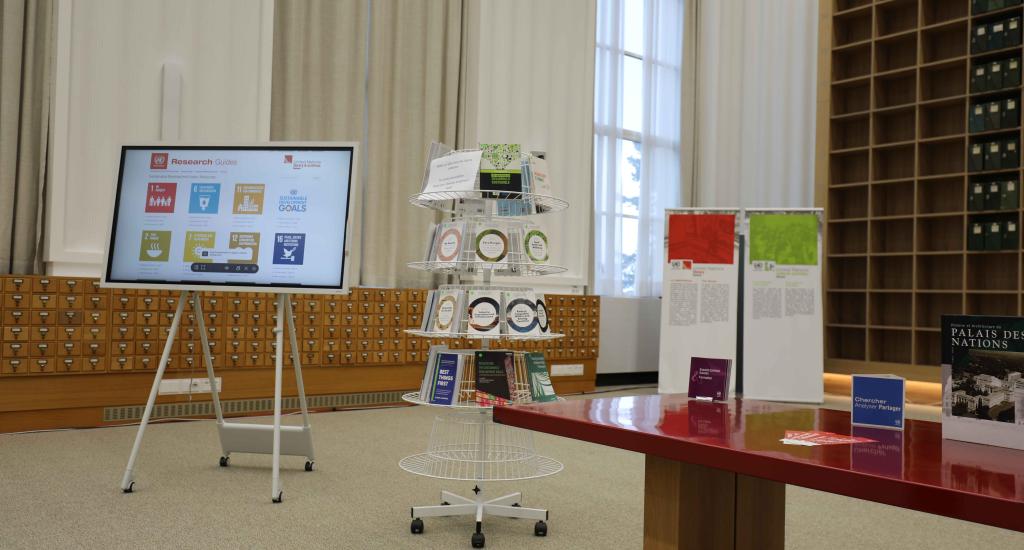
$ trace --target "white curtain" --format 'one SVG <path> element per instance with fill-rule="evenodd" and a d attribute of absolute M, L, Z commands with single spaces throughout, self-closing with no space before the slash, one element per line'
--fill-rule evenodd
<path fill-rule="evenodd" d="M 595 85 L 595 245 L 594 293 L 612 296 L 660 296 L 664 230 L 664 209 L 679 206 L 682 194 L 682 168 L 680 164 L 681 136 L 684 0 L 644 0 L 644 26 L 642 148 L 641 184 L 638 205 L 637 254 L 632 291 L 625 292 L 623 282 L 623 230 L 620 222 L 624 203 L 621 175 L 623 171 L 623 108 L 620 104 L 623 96 L 624 61 L 623 4 L 620 0 L 599 0 L 597 17 Z"/>
<path fill-rule="evenodd" d="M 595 77 L 595 206 L 594 233 L 595 246 L 594 273 L 594 293 L 615 296 L 622 295 L 622 262 L 620 253 L 622 240 L 621 228 L 616 215 L 621 215 L 622 203 L 618 176 L 621 171 L 619 164 L 622 157 L 622 149 L 619 130 L 622 126 L 623 113 L 620 104 L 623 91 L 622 79 L 624 58 L 623 5 L 620 0 L 599 0 L 597 10 Z"/>
<path fill-rule="evenodd" d="M 814 205 L 814 159 L 817 68 L 817 28 L 818 0 L 779 0 L 770 2 L 738 0 L 700 1 L 698 10 L 697 79 L 696 177 L 689 203 L 695 206 L 746 207 L 809 207 Z"/>
<path fill-rule="evenodd" d="M 640 206 L 638 260 L 636 274 L 637 296 L 660 296 L 664 256 L 664 209 L 681 206 L 682 186 L 680 156 L 681 142 L 681 118 L 684 13 L 683 0 L 645 0 L 645 52 L 643 70 L 644 86 L 643 145 Z"/>
<path fill-rule="evenodd" d="M 353 195 L 353 225 L 350 237 L 350 262 L 360 267 L 358 279 L 353 275 L 351 283 L 367 286 L 431 286 L 437 281 L 431 274 L 407 268 L 406 263 L 421 258 L 427 230 L 439 218 L 436 212 L 411 206 L 407 198 L 419 189 L 428 143 L 435 141 L 456 145 L 457 110 L 462 33 L 462 0 L 440 0 L 429 2 L 405 2 L 401 0 L 350 0 L 278 1 L 275 6 L 274 61 L 271 137 L 275 139 L 310 140 L 330 139 L 360 141 L 362 149 L 359 169 L 362 175 Z"/>
<path fill-rule="evenodd" d="M 55 43 L 55 5 L 53 1 L 4 0 L 0 6 L 0 78 L 0 236 L 0 273 L 27 274 L 42 272 L 42 249 L 44 221 L 43 207 L 47 181 L 46 164 L 49 147 L 49 129 Z"/>

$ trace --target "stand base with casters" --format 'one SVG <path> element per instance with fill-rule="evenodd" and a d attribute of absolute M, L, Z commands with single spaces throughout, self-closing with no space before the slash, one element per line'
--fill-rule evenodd
<path fill-rule="evenodd" d="M 420 534 L 424 532 L 424 523 L 422 518 L 431 517 L 474 516 L 476 521 L 476 532 L 472 534 L 471 543 L 474 548 L 484 548 L 485 540 L 482 530 L 483 519 L 486 515 L 522 519 L 537 519 L 534 529 L 535 536 L 546 536 L 547 528 L 548 510 L 522 507 L 519 503 L 522 496 L 519 492 L 484 501 L 483 490 L 476 485 L 473 490 L 476 495 L 472 498 L 464 497 L 448 491 L 441 491 L 442 504 L 438 505 L 411 507 L 411 514 L 413 518 L 410 529 L 413 534 Z"/>
<path fill-rule="evenodd" d="M 285 294 L 278 294 L 276 298 L 277 323 L 274 332 L 276 338 L 273 425 L 225 422 L 216 384 L 203 313 L 198 292 L 186 290 L 181 293 L 133 446 L 120 486 L 124 494 L 132 493 L 135 485 L 134 472 L 146 427 L 149 423 L 178 330 L 186 302 L 191 302 L 198 325 L 206 373 L 212 384 L 211 394 L 222 450 L 218 465 L 228 468 L 232 452 L 272 454 L 272 502 L 279 503 L 284 499 L 280 484 L 280 455 L 301 456 L 307 458 L 304 471 L 312 471 L 314 463 L 312 436 L 298 350 L 297 339 L 290 298 Z M 281 426 L 283 357 L 284 353 L 284 334 L 287 328 L 303 422 L 302 426 Z"/>

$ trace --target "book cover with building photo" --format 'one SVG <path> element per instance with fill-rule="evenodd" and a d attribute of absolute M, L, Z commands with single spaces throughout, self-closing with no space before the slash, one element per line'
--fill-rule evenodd
<path fill-rule="evenodd" d="M 942 367 L 943 401 L 942 430 L 945 438 L 1020 449 L 1024 450 L 1024 350 L 1024 317 L 944 315 L 942 319 Z"/>

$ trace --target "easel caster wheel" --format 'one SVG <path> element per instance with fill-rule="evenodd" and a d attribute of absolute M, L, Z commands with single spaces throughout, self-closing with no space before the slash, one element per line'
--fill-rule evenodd
<path fill-rule="evenodd" d="M 473 533 L 471 540 L 471 544 L 473 548 L 483 548 L 485 545 L 485 538 L 483 533 Z"/>
<path fill-rule="evenodd" d="M 133 480 L 129 485 L 128 488 L 123 489 L 123 493 L 126 494 L 132 493 L 135 483 Z"/>
<path fill-rule="evenodd" d="M 416 518 L 411 521 L 410 530 L 412 534 L 422 534 L 424 531 L 424 523 L 421 518 Z"/>
<path fill-rule="evenodd" d="M 283 492 L 280 492 L 276 498 L 272 498 L 272 502 L 275 503 L 281 503 L 283 500 Z"/>
<path fill-rule="evenodd" d="M 229 457 L 225 456 L 221 456 L 223 457 L 220 457 L 219 462 L 220 467 L 228 467 L 229 465 Z"/>
<path fill-rule="evenodd" d="M 451 504 L 447 501 L 440 502 L 442 506 L 447 506 Z"/>
<path fill-rule="evenodd" d="M 534 532 L 535 536 L 541 537 L 545 537 L 547 534 L 547 524 L 542 520 L 536 523 Z"/>
<path fill-rule="evenodd" d="M 314 462 L 312 461 L 307 461 L 305 464 L 305 471 L 310 472 L 308 471 L 313 471 L 314 467 Z"/>
<path fill-rule="evenodd" d="M 510 506 L 515 507 L 521 507 L 521 504 L 517 502 L 518 503 L 514 503 Z"/>

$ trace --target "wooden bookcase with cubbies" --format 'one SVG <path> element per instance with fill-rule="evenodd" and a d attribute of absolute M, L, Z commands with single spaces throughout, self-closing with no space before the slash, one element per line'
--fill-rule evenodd
<path fill-rule="evenodd" d="M 819 131 L 817 201 L 827 211 L 825 289 L 826 370 L 833 373 L 892 372 L 923 381 L 939 381 L 941 314 L 1020 315 L 1023 269 L 1020 241 L 1015 232 L 1020 225 L 1020 101 L 1021 19 L 1024 11 L 1019 0 L 821 0 Z M 971 193 L 978 189 L 993 190 L 988 202 Z"/>

